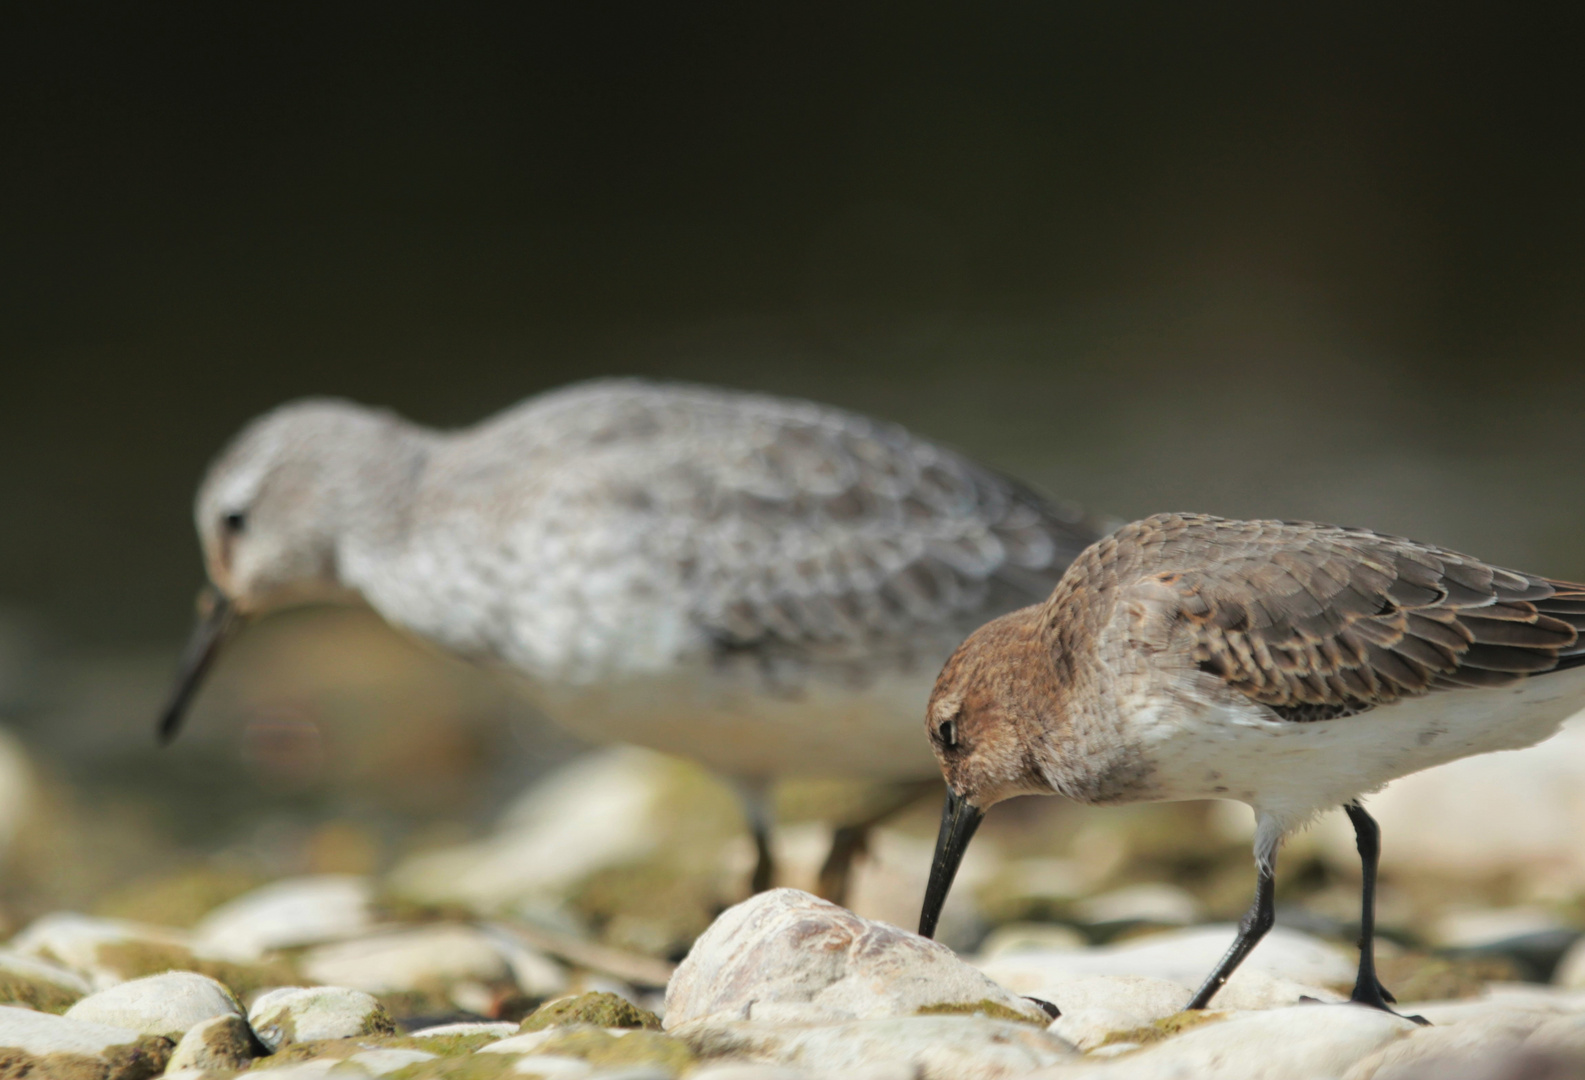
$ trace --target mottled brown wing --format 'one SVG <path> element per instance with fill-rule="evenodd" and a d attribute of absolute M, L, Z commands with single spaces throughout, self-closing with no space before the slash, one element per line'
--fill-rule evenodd
<path fill-rule="evenodd" d="M 1403 698 L 1444 689 L 1505 686 L 1527 677 L 1585 662 L 1585 586 L 1499 568 L 1457 553 L 1375 533 L 1304 523 L 1191 520 L 1157 554 L 1168 567 L 1145 578 L 1177 596 L 1176 632 L 1188 635 L 1192 659 L 1204 670 L 1289 719 L 1314 720 L 1356 713 Z"/>

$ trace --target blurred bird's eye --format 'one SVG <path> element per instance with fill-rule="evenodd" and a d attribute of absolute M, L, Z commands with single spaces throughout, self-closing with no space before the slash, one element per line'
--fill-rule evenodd
<path fill-rule="evenodd" d="M 246 514 L 241 511 L 233 511 L 225 514 L 221 519 L 223 528 L 226 532 L 234 534 L 242 532 L 246 525 Z"/>
<path fill-rule="evenodd" d="M 938 737 L 944 746 L 950 748 L 956 746 L 955 729 L 955 724 L 951 720 L 941 723 L 938 729 Z"/>

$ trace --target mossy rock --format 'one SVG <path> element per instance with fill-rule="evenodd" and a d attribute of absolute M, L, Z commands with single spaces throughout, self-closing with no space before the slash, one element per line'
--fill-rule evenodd
<path fill-rule="evenodd" d="M 131 1043 L 107 1047 L 101 1055 L 90 1055 L 63 1053 L 36 1055 L 14 1048 L 0 1048 L 0 1078 L 37 1078 L 41 1080 L 147 1080 L 164 1072 L 173 1049 L 172 1041 L 162 1036 L 146 1036 Z"/>
<path fill-rule="evenodd" d="M 1224 1012 L 1203 1010 L 1185 1010 L 1157 1020 L 1149 1024 L 1136 1028 L 1110 1032 L 1099 1045 L 1103 1046 L 1127 1043 L 1144 1046 L 1165 1040 L 1200 1026 L 1225 1019 L 1228 1014 Z"/>
<path fill-rule="evenodd" d="M 954 1016 L 979 1016 L 987 1018 L 1028 1024 L 1044 1028 L 1049 1024 L 1049 1020 L 1044 1018 L 1038 1019 L 991 999 L 983 999 L 973 1003 L 941 1003 L 924 1006 L 917 1010 L 916 1015 L 929 1016 L 937 1015 Z"/>
<path fill-rule="evenodd" d="M 656 1014 L 640 1008 L 615 994 L 607 992 L 592 992 L 572 997 L 559 999 L 543 1005 L 522 1022 L 519 1030 L 525 1033 L 563 1026 L 588 1025 L 599 1028 L 638 1029 L 661 1031 L 661 1020 Z"/>
<path fill-rule="evenodd" d="M 98 962 L 128 980 L 173 970 L 198 972 L 224 984 L 240 999 L 245 1000 L 256 991 L 269 987 L 299 984 L 301 979 L 292 963 L 279 958 L 258 963 L 243 963 L 199 957 L 183 946 L 142 940 L 128 940 L 100 945 L 97 951 Z"/>
<path fill-rule="evenodd" d="M 44 978 L 32 978 L 18 972 L 0 970 L 0 1005 L 18 1005 L 46 1013 L 61 1014 L 83 996 L 79 992 Z M 0 1071 L 0 1076 L 8 1075 Z"/>
<path fill-rule="evenodd" d="M 442 1058 L 410 1065 L 387 1075 L 385 1080 L 503 1080 L 508 1077 L 517 1078 L 525 1076 L 516 1071 L 517 1057 L 507 1054 L 477 1054 L 458 1058 Z"/>

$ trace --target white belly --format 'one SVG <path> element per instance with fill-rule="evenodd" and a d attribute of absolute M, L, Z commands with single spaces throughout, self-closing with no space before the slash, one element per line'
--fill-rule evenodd
<path fill-rule="evenodd" d="M 1318 812 L 1380 789 L 1393 779 L 1467 756 L 1534 745 L 1556 733 L 1562 722 L 1585 706 L 1585 667 L 1529 679 L 1512 688 L 1437 692 L 1351 717 L 1301 723 L 1268 719 L 1253 705 L 1207 706 L 1197 714 L 1165 709 L 1153 715 L 1142 709 L 1137 730 L 1154 767 L 1152 788 L 1156 799 L 1228 798 L 1243 801 L 1290 829 Z"/>
<path fill-rule="evenodd" d="M 934 674 L 883 674 L 860 688 L 811 677 L 785 693 L 773 693 L 757 679 L 718 671 L 701 659 L 656 674 L 632 674 L 583 685 L 535 683 L 530 693 L 554 720 L 582 737 L 598 742 L 627 742 L 694 759 L 726 775 L 757 778 L 796 775 L 901 780 L 926 778 L 940 774 L 924 732 L 924 716 Z"/>

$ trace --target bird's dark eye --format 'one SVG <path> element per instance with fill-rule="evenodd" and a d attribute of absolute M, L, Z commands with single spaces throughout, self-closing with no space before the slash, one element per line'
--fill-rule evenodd
<path fill-rule="evenodd" d="M 950 748 L 956 746 L 956 738 L 955 725 L 953 721 L 945 721 L 938 726 L 938 737 L 944 746 Z"/>
<path fill-rule="evenodd" d="M 242 511 L 232 511 L 223 515 L 221 522 L 225 531 L 232 534 L 242 533 L 246 526 L 246 514 Z"/>

